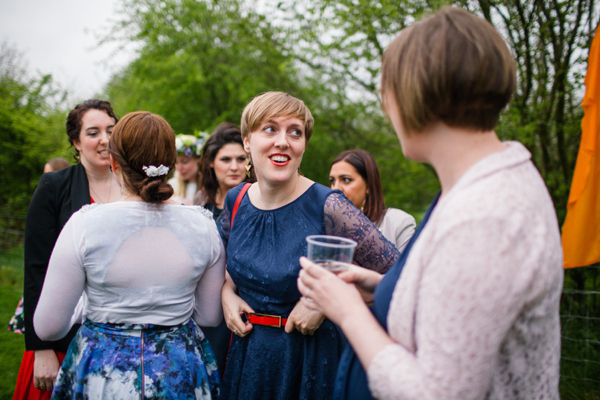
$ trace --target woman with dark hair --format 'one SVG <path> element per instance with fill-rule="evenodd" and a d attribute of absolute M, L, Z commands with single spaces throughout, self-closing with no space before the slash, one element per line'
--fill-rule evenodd
<path fill-rule="evenodd" d="M 214 220 L 218 221 L 221 215 L 226 195 L 229 190 L 244 181 L 253 182 L 253 174 L 247 174 L 246 166 L 248 165 L 247 156 L 243 146 L 241 131 L 234 123 L 222 122 L 217 127 L 204 144 L 200 161 L 201 175 L 201 187 L 194 197 L 194 204 L 203 206 L 212 212 Z M 224 320 L 216 327 L 202 327 L 202 328 L 214 351 L 220 374 L 223 374 L 227 356 L 231 334 Z"/>
<path fill-rule="evenodd" d="M 393 208 L 386 208 L 381 182 L 379 170 L 373 157 L 369 152 L 359 149 L 355 149 L 342 152 L 334 160 L 331 165 L 329 181 L 331 189 L 340 189 L 356 207 L 360 209 L 378 228 L 388 240 L 395 244 L 399 251 L 402 251 L 414 233 L 416 225 L 415 219 L 409 214 L 401 210 Z"/>
<path fill-rule="evenodd" d="M 110 171 L 108 151 L 108 141 L 117 119 L 110 104 L 105 101 L 93 99 L 77 105 L 68 115 L 66 125 L 67 136 L 75 151 L 76 165 L 42 175 L 28 208 L 25 232 L 24 309 L 25 323 L 25 351 L 21 365 L 13 399 L 50 398 L 55 378 L 68 347 L 77 329 L 77 325 L 62 339 L 55 341 L 48 341 L 40 339 L 33 328 L 33 316 L 36 309 L 48 266 L 49 259 L 56 241 L 63 227 L 72 214 L 90 202 L 107 203 L 116 200 L 119 196 L 119 186 Z M 55 315 L 53 310 L 48 317 Z"/>
<path fill-rule="evenodd" d="M 437 399 L 458 400 L 509 399 L 559 399 L 560 326 L 559 309 L 563 278 L 561 242 L 555 211 L 549 193 L 526 148 L 516 141 L 501 142 L 494 130 L 502 111 L 515 91 L 516 65 L 507 44 L 489 22 L 459 8 L 446 7 L 403 30 L 386 50 L 383 57 L 381 91 L 384 108 L 398 136 L 405 157 L 432 165 L 442 187 L 397 263 L 384 276 L 353 265 L 337 276 L 304 258 L 298 286 L 307 307 L 323 312 L 342 329 L 351 346 L 345 353 L 336 379 L 337 399 Z M 375 301 L 370 310 L 365 302 Z"/>
<path fill-rule="evenodd" d="M 243 146 L 241 131 L 235 124 L 224 122 L 219 125 L 206 141 L 203 146 L 200 162 L 201 174 L 201 187 L 194 197 L 194 204 L 203 206 L 212 212 L 215 220 L 221 215 L 227 191 L 244 181 L 253 181 L 250 176 L 246 177 L 247 156 Z"/>
<path fill-rule="evenodd" d="M 146 112 L 135 112 L 126 115 L 115 127 L 109 143 L 110 164 L 121 188 L 119 201 L 110 204 L 86 206 L 70 218 L 58 239 L 49 264 L 47 277 L 34 318 L 35 329 L 39 336 L 47 340 L 57 340 L 71 329 L 73 312 L 80 296 L 86 292 L 85 320 L 71 344 L 57 378 L 53 395 L 57 398 L 194 398 L 209 399 L 218 397 L 218 372 L 210 347 L 198 325 L 216 325 L 222 317 L 220 291 L 224 280 L 225 256 L 217 228 L 209 212 L 200 207 L 184 206 L 171 199 L 173 191 L 166 178 L 176 159 L 175 136 L 169 124 L 160 116 Z"/>

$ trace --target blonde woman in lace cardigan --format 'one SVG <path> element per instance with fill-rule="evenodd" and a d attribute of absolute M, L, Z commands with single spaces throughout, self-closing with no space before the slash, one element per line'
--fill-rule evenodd
<path fill-rule="evenodd" d="M 531 154 L 518 142 L 501 142 L 493 130 L 515 87 L 515 64 L 505 42 L 488 22 L 460 9 L 446 8 L 404 30 L 384 53 L 381 89 L 384 108 L 397 132 L 404 154 L 413 160 L 429 163 L 437 173 L 442 189 L 397 263 L 383 276 L 356 266 L 337 276 L 303 258 L 298 286 L 306 305 L 320 311 L 341 327 L 353 349 L 344 353 L 336 381 L 337 398 L 424 399 L 558 399 L 560 349 L 559 304 L 563 281 L 561 243 L 554 208 L 543 181 L 531 161 Z M 374 300 L 373 315 L 364 303 Z"/>

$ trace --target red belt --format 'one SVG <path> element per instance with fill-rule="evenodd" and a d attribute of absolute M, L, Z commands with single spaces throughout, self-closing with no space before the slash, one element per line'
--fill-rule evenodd
<path fill-rule="evenodd" d="M 287 318 L 283 318 L 280 316 L 255 313 L 246 313 L 247 321 L 253 324 L 268 326 L 280 328 L 285 326 L 287 322 Z"/>

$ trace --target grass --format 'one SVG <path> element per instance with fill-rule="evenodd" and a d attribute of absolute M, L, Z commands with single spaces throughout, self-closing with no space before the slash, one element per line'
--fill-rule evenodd
<path fill-rule="evenodd" d="M 23 247 L 0 253 L 0 372 L 0 399 L 11 399 L 13 392 L 24 348 L 24 336 L 7 330 L 8 322 L 14 313 L 17 304 L 22 294 L 23 286 Z"/>

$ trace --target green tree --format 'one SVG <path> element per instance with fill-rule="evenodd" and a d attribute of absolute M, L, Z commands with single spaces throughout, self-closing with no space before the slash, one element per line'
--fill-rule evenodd
<path fill-rule="evenodd" d="M 244 107 L 253 96 L 268 90 L 283 90 L 304 100 L 315 116 L 315 133 L 309 144 L 302 166 L 305 175 L 327 185 L 330 163 L 338 152 L 351 148 L 360 147 L 373 152 L 382 168 L 387 204 L 420 213 L 438 189 L 434 176 L 428 169 L 404 159 L 394 133 L 385 121 L 377 105 L 375 83 L 371 82 L 371 92 L 353 90 L 354 96 L 347 96 L 352 85 L 343 73 L 314 69 L 317 62 L 327 66 L 336 64 L 319 58 L 302 46 L 306 41 L 299 31 L 311 24 L 304 20 L 285 19 L 283 5 L 270 7 L 268 3 L 258 4 L 234 0 L 217 1 L 165 0 L 126 0 L 123 4 L 121 19 L 106 39 L 139 46 L 139 55 L 124 71 L 113 79 L 107 89 L 110 100 L 119 114 L 143 108 L 163 115 L 178 132 L 191 132 L 198 129 L 209 130 L 222 121 L 238 122 Z M 379 52 L 370 57 L 374 74 L 380 56 Z M 361 53 L 354 58 L 359 61 L 366 53 Z"/>
<path fill-rule="evenodd" d="M 518 85 L 516 94 L 498 130 L 503 137 L 522 141 L 532 153 L 534 162 L 543 176 L 552 196 L 560 222 L 565 218 L 566 205 L 581 133 L 580 125 L 582 114 L 580 103 L 583 92 L 583 82 L 591 39 L 598 23 L 594 0 L 571 0 L 556 2 L 523 0 L 507 2 L 491 0 L 480 0 L 476 2 L 467 1 L 459 2 L 484 16 L 503 34 L 516 59 L 518 71 Z"/>
<path fill-rule="evenodd" d="M 283 34 L 295 39 L 287 42 L 291 53 L 328 87 L 360 102 L 370 111 L 369 119 L 379 118 L 377 90 L 381 57 L 386 46 L 405 27 L 424 14 L 434 11 L 443 5 L 456 5 L 466 8 L 490 21 L 505 38 L 516 60 L 518 68 L 518 88 L 513 100 L 501 119 L 497 131 L 502 138 L 519 140 L 527 146 L 551 193 L 560 221 L 564 219 L 569 188 L 579 143 L 581 111 L 579 105 L 591 39 L 599 20 L 594 0 L 567 0 L 563 1 L 517 0 L 506 1 L 492 0 L 410 0 L 401 2 L 388 0 L 309 0 L 300 6 L 293 0 L 266 0 L 267 13 L 285 21 L 286 30 Z"/>
<path fill-rule="evenodd" d="M 124 2 L 122 12 L 123 17 L 108 40 L 116 40 L 125 43 L 136 43 L 140 48 L 138 57 L 108 85 L 108 94 L 116 110 L 121 114 L 135 110 L 144 109 L 161 114 L 168 120 L 176 131 L 189 133 L 195 130 L 209 130 L 224 121 L 238 121 L 244 106 L 255 95 L 268 90 L 283 90 L 298 94 L 300 89 L 291 57 L 283 52 L 266 17 L 244 8 L 236 1 L 227 0 L 218 2 L 187 0 L 130 0 Z"/>
<path fill-rule="evenodd" d="M 383 0 L 375 1 L 359 0 L 310 0 L 300 5 L 292 0 L 265 0 L 264 13 L 272 16 L 280 28 L 279 35 L 288 39 L 281 41 L 288 46 L 287 52 L 293 55 L 304 74 L 321 83 L 321 93 L 314 95 L 325 98 L 332 107 L 332 123 L 327 124 L 328 133 L 334 137 L 330 144 L 340 151 L 358 147 L 371 152 L 375 157 L 381 172 L 387 205 L 404 209 L 419 217 L 440 188 L 432 169 L 404 158 L 396 136 L 389 123 L 383 117 L 378 94 L 381 60 L 385 47 L 399 32 L 424 12 L 438 6 L 440 2 L 399 1 Z M 330 163 L 336 152 L 330 152 L 320 158 L 328 161 L 320 165 L 321 173 L 328 173 Z M 306 156 L 312 155 L 310 146 Z"/>
<path fill-rule="evenodd" d="M 64 116 L 56 108 L 57 101 L 61 99 L 60 92 L 55 88 L 50 75 L 33 78 L 28 77 L 20 59 L 18 52 L 5 43 L 0 46 L 0 169 L 2 173 L 0 177 L 0 202 L 4 215 L 20 215 L 25 214 L 29 201 L 47 160 L 56 155 L 64 155 L 67 140 L 64 136 L 63 120 Z"/>

